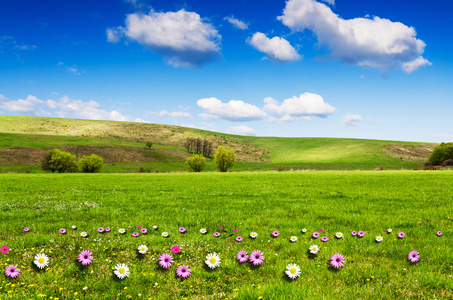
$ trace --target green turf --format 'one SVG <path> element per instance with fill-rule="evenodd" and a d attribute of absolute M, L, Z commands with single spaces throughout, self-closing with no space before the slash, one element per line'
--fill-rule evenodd
<path fill-rule="evenodd" d="M 0 174 L 0 241 L 11 249 L 0 257 L 0 265 L 18 264 L 23 270 L 18 279 L 3 278 L 0 287 L 0 299 L 45 299 L 125 299 L 129 296 L 133 299 L 260 299 L 301 299 L 305 298 L 328 299 L 437 299 L 453 297 L 452 265 L 453 241 L 453 198 L 452 171 L 390 171 L 378 172 L 300 171 L 300 172 L 144 174 Z M 187 264 L 195 271 L 187 281 L 175 278 L 176 265 L 166 272 L 157 267 L 156 257 L 178 244 L 182 253 L 175 255 L 176 264 Z M 236 263 L 235 254 L 242 249 L 249 251 L 261 249 L 267 259 L 260 267 Z M 337 251 L 346 256 L 346 266 L 337 272 L 328 267 L 328 257 Z M 214 270 L 207 269 L 203 263 L 205 255 L 213 250 L 221 254 L 221 266 Z M 38 270 L 32 266 L 33 256 L 41 251 L 50 256 L 50 267 L 45 270 Z M 118 263 L 127 263 L 132 274 L 122 282 L 114 278 L 112 268 Z M 92 251 L 96 261 L 83 269 L 76 261 L 77 254 L 84 249 Z M 297 263 L 301 268 L 301 278 L 289 281 L 284 273 L 287 263 Z M 331 239 L 326 243 L 311 239 L 309 234 L 320 229 Z M 420 251 L 421 261 L 412 265 L 406 260 L 410 250 Z M 130 235 L 138 225 L 150 229 L 151 233 L 135 238 Z M 136 247 L 143 243 L 151 249 L 142 259 L 136 255 Z M 316 258 L 307 254 L 308 248 L 313 242 L 322 247 Z M 367 234 L 361 239 L 349 235 L 352 230 L 364 230 Z M 99 234 L 96 230 L 100 226 L 113 228 L 111 233 Z M 402 241 L 395 238 L 398 231 L 407 233 Z M 333 235 L 339 231 L 345 235 L 344 239 L 336 240 Z M 274 240 L 269 234 L 277 229 L 281 235 Z M 260 235 L 254 240 L 247 237 L 252 230 Z M 292 234 L 300 238 L 295 244 L 288 241 Z M 189 230 L 185 235 L 177 232 L 181 225 Z M 127 228 L 127 235 L 118 235 L 118 228 Z M 385 239 L 381 244 L 373 241 L 379 234 Z M 204 236 L 198 232 L 203 226 L 210 232 Z M 90 233 L 87 239 L 80 238 L 81 230 Z M 159 236 L 164 230 L 171 234 L 167 239 Z M 238 234 L 245 240 L 240 243 L 233 241 Z M 57 232 L 64 227 L 69 231 L 65 236 Z M 219 239 L 212 236 L 213 231 L 221 231 Z M 437 230 L 442 230 L 444 236 L 436 237 Z M 303 227 L 309 230 L 304 236 L 300 231 Z M 152 225 L 160 226 L 156 232 L 151 230 Z M 71 225 L 77 225 L 77 231 L 70 231 Z M 384 232 L 389 228 L 393 229 L 392 235 Z M 27 233 L 22 230 L 27 226 L 32 230 Z"/>

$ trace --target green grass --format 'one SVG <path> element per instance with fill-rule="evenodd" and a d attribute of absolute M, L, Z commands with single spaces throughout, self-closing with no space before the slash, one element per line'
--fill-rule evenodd
<path fill-rule="evenodd" d="M 452 171 L 388 171 L 383 172 L 315 171 L 301 172 L 142 174 L 0 174 L 0 242 L 10 247 L 9 253 L 0 255 L 0 265 L 18 264 L 23 270 L 18 279 L 3 278 L 0 284 L 0 299 L 40 299 L 39 294 L 61 299 L 149 299 L 185 298 L 190 299 L 298 299 L 307 298 L 330 299 L 436 299 L 453 297 L 452 265 L 453 241 L 453 198 Z M 176 244 L 183 250 L 175 256 L 177 263 L 187 264 L 195 271 L 187 281 L 175 278 L 176 265 L 166 272 L 157 267 L 156 258 Z M 262 250 L 267 260 L 259 267 L 236 263 L 235 254 L 242 249 L 250 252 L 256 249 Z M 336 251 L 344 254 L 347 261 L 343 269 L 335 271 L 328 267 L 328 257 Z M 222 261 L 220 268 L 211 271 L 203 265 L 205 255 L 212 251 L 220 253 Z M 81 268 L 75 258 L 83 248 L 94 252 L 95 260 L 91 266 Z M 33 256 L 42 251 L 51 257 L 49 269 L 38 270 L 32 266 Z M 112 268 L 118 263 L 126 263 L 131 269 L 131 276 L 121 281 L 114 278 Z M 301 277 L 289 282 L 283 273 L 288 263 L 297 263 L 301 268 Z M 160 228 L 136 239 L 130 236 L 138 224 L 150 230 L 153 224 Z M 310 240 L 310 233 L 320 229 L 331 239 L 326 244 Z M 421 261 L 411 265 L 406 258 L 410 250 L 420 251 Z M 144 242 L 150 249 L 143 259 L 137 258 L 136 247 Z M 317 257 L 310 257 L 306 251 L 313 242 L 322 247 Z M 351 237 L 351 230 L 366 230 L 366 235 L 362 239 Z M 102 227 L 112 227 L 112 232 L 100 235 L 95 229 Z M 260 234 L 255 241 L 247 237 L 252 230 Z M 281 233 L 278 239 L 269 238 L 274 229 Z M 407 233 L 402 241 L 395 238 L 398 231 Z M 333 239 L 338 230 L 346 236 L 341 240 Z M 70 231 L 65 236 L 57 233 L 62 226 Z M 373 242 L 377 234 L 385 237 L 382 243 Z M 127 228 L 127 235 L 118 235 L 118 228 Z M 293 235 L 298 236 L 299 242 L 290 243 L 288 239 Z M 84 239 L 79 236 L 81 231 L 87 231 L 90 238 Z M 177 232 L 182 225 L 189 231 L 184 235 Z M 164 230 L 171 234 L 166 240 L 159 235 Z M 218 230 L 223 234 L 220 238 L 213 238 L 212 233 Z M 205 236 L 198 232 L 203 226 L 210 232 Z M 245 238 L 242 243 L 234 242 L 237 234 Z M 443 230 L 444 236 L 436 237 L 436 230 Z M 393 234 L 385 234 L 387 228 L 393 228 Z M 22 231 L 27 225 L 31 230 L 28 234 Z M 301 228 L 307 228 L 309 233 L 302 235 Z M 73 224 L 79 228 L 75 231 L 69 229 Z"/>

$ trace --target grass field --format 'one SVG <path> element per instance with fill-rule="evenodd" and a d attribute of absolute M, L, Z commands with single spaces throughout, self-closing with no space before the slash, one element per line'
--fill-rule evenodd
<path fill-rule="evenodd" d="M 390 171 L 380 172 L 303 171 L 299 172 L 143 174 L 0 174 L 0 228 L 1 246 L 7 245 L 11 251 L 0 255 L 0 265 L 18 264 L 23 273 L 16 279 L 4 277 L 0 284 L 1 299 L 179 299 L 299 299 L 306 298 L 331 299 L 437 299 L 453 297 L 453 262 L 451 256 L 453 252 L 453 198 L 452 171 Z M 183 280 L 175 277 L 176 265 L 164 272 L 157 264 L 157 256 L 170 250 L 175 245 L 181 246 L 181 253 L 174 255 L 176 264 L 188 264 L 194 271 L 190 278 Z M 265 261 L 260 267 L 236 263 L 235 254 L 243 249 L 249 252 L 258 249 L 264 251 Z M 335 251 L 345 254 L 346 265 L 337 272 L 328 266 L 328 259 Z M 221 266 L 211 271 L 203 264 L 204 258 L 208 252 L 220 252 Z M 92 251 L 95 259 L 92 265 L 83 268 L 75 261 L 79 252 L 85 249 Z M 32 264 L 33 256 L 40 252 L 47 254 L 51 261 L 48 269 L 38 270 Z M 121 281 L 115 278 L 112 269 L 118 263 L 127 263 L 131 272 L 129 277 Z M 288 263 L 297 263 L 301 268 L 301 276 L 293 281 L 288 280 L 284 272 Z M 330 240 L 325 243 L 310 238 L 310 234 L 321 229 Z M 411 250 L 419 251 L 422 259 L 416 264 L 408 263 L 407 256 Z M 139 225 L 149 229 L 151 233 L 134 238 L 130 235 Z M 139 244 L 148 244 L 149 251 L 141 260 L 136 251 Z M 315 243 L 322 247 L 316 258 L 308 254 L 308 247 Z M 364 230 L 367 234 L 360 239 L 349 234 L 354 230 Z M 112 227 L 111 233 L 98 234 L 97 227 Z M 247 237 L 253 230 L 259 234 L 257 240 Z M 382 244 L 373 241 L 378 234 L 384 237 Z M 401 231 L 406 233 L 405 239 L 397 239 L 396 234 Z M 300 239 L 295 243 L 289 243 L 289 237 L 295 235 Z M 333 237 L 339 230 L 345 238 L 338 240 Z M 274 239 L 269 234 L 278 229 L 280 236 Z M 160 237 L 163 230 L 171 233 L 169 238 Z M 209 234 L 201 235 L 198 230 L 204 226 Z M 127 234 L 119 235 L 118 228 L 127 228 Z M 181 235 L 177 229 L 182 226 L 189 231 Z M 82 230 L 88 232 L 89 238 L 79 237 Z M 64 236 L 58 232 L 61 227 L 69 230 Z M 221 237 L 213 238 L 213 231 L 221 231 Z M 239 243 L 233 240 L 239 235 L 245 240 Z M 304 236 L 300 231 L 303 227 L 309 230 Z M 71 224 L 78 227 L 75 232 L 70 229 Z M 157 231 L 150 230 L 153 225 L 160 227 Z M 30 227 L 30 232 L 24 233 L 23 227 Z M 392 228 L 394 233 L 386 234 L 387 228 Z M 435 236 L 440 229 L 444 236 Z"/>

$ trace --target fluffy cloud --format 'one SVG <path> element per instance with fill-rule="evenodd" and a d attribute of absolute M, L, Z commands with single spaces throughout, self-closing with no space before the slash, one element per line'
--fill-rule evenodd
<path fill-rule="evenodd" d="M 234 134 L 242 135 L 246 135 L 251 136 L 256 135 L 256 133 L 254 129 L 244 125 L 240 125 L 238 126 L 234 126 L 230 127 L 227 129 L 227 133 Z"/>
<path fill-rule="evenodd" d="M 231 100 L 227 103 L 224 103 L 220 100 L 216 98 L 213 97 L 209 98 L 205 98 L 197 100 L 197 105 L 202 108 L 207 112 L 199 115 L 204 119 L 213 118 L 217 118 L 232 121 L 247 121 L 260 120 L 266 117 L 268 115 L 255 105 L 249 104 L 241 100 Z"/>
<path fill-rule="evenodd" d="M 183 118 L 190 119 L 193 117 L 187 112 L 183 112 L 179 111 L 175 112 L 169 112 L 165 110 L 163 110 L 159 112 L 153 112 L 152 114 L 159 117 L 166 117 L 179 118 Z"/>
<path fill-rule="evenodd" d="M 321 0 L 324 2 L 329 4 L 330 5 L 335 5 L 335 0 Z"/>
<path fill-rule="evenodd" d="M 221 38 L 216 29 L 209 23 L 201 19 L 200 15 L 194 12 L 188 12 L 183 9 L 177 12 L 158 12 L 152 11 L 147 14 L 138 13 L 128 14 L 125 21 L 126 27 L 117 27 L 113 29 L 107 29 L 107 39 L 111 42 L 117 42 L 122 35 L 143 45 L 154 51 L 160 53 L 168 63 L 176 67 L 192 68 L 201 66 L 205 64 L 220 59 L 220 50 L 219 45 Z"/>
<path fill-rule="evenodd" d="M 239 29 L 244 30 L 248 29 L 248 25 L 242 21 L 241 21 L 237 19 L 233 17 L 235 16 L 230 16 L 232 17 L 226 17 L 223 19 L 227 21 L 235 27 Z"/>
<path fill-rule="evenodd" d="M 315 0 L 287 0 L 283 15 L 277 18 L 285 25 L 295 31 L 302 31 L 307 28 L 315 33 L 319 42 L 329 47 L 331 51 L 331 56 L 346 64 L 378 69 L 384 72 L 390 69 L 400 68 L 405 72 L 410 73 L 425 65 L 430 65 L 430 62 L 422 57 L 426 45 L 423 41 L 416 38 L 416 32 L 413 27 L 409 27 L 399 22 L 395 22 L 377 17 L 372 19 L 358 18 L 345 20 L 332 12 L 331 8 Z"/>
<path fill-rule="evenodd" d="M 291 46 L 289 42 L 283 38 L 278 37 L 274 37 L 270 40 L 264 33 L 256 32 L 247 42 L 256 49 L 261 52 L 266 53 L 268 59 L 275 62 L 291 62 L 300 59 L 300 56 L 295 49 Z"/>
<path fill-rule="evenodd" d="M 36 105 L 39 104 L 43 103 L 43 101 L 38 99 L 34 96 L 30 95 L 25 99 L 11 100 L 0 94 L 0 109 L 11 112 L 24 113 L 26 113 L 34 111 Z"/>
<path fill-rule="evenodd" d="M 346 115 L 342 116 L 342 120 L 341 123 L 346 126 L 357 127 L 359 124 L 363 119 L 361 115 L 348 113 Z"/>
<path fill-rule="evenodd" d="M 276 100 L 270 97 L 264 99 L 265 107 L 264 105 L 264 110 L 272 113 L 276 117 L 280 118 L 279 121 L 287 122 L 301 120 L 310 120 L 308 116 L 315 116 L 324 117 L 335 112 L 335 108 L 324 101 L 324 100 L 320 95 L 312 93 L 305 93 L 298 96 L 294 96 L 283 101 L 281 104 Z"/>

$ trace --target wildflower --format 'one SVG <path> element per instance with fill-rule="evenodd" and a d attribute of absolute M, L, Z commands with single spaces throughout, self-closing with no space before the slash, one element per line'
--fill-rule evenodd
<path fill-rule="evenodd" d="M 238 242 L 242 242 L 243 240 L 244 239 L 240 236 L 238 236 L 238 238 L 237 236 L 235 240 Z"/>
<path fill-rule="evenodd" d="M 161 236 L 165 238 L 167 238 L 169 235 L 169 233 L 167 232 L 162 232 Z"/>
<path fill-rule="evenodd" d="M 122 228 L 117 231 L 121 234 L 125 234 L 126 232 L 127 231 L 123 228 Z"/>
<path fill-rule="evenodd" d="M 126 277 L 128 277 L 130 273 L 128 268 L 127 265 L 123 264 L 117 264 L 115 267 L 114 273 L 118 278 L 123 279 Z"/>
<path fill-rule="evenodd" d="M 215 253 L 209 253 L 206 257 L 205 263 L 212 269 L 213 269 L 219 266 L 220 264 L 220 258 L 218 254 L 214 252 Z"/>
<path fill-rule="evenodd" d="M 307 232 L 307 228 L 306 230 L 305 228 L 300 231 L 304 234 Z"/>
<path fill-rule="evenodd" d="M 381 242 L 383 241 L 383 237 L 381 236 L 377 236 L 375 239 L 375 241 L 380 243 Z"/>
<path fill-rule="evenodd" d="M 329 238 L 325 236 L 320 239 L 322 242 L 326 242 L 330 239 Z"/>
<path fill-rule="evenodd" d="M 143 234 L 147 234 L 148 232 L 149 231 L 145 228 L 143 228 L 139 231 Z"/>
<path fill-rule="evenodd" d="M 343 233 L 339 232 L 338 231 L 335 235 L 336 238 L 339 239 L 343 238 Z"/>
<path fill-rule="evenodd" d="M 43 269 L 43 268 L 48 266 L 49 262 L 49 258 L 44 254 L 40 254 L 42 253 L 38 254 L 33 258 L 35 258 L 34 263 L 38 268 Z"/>
<path fill-rule="evenodd" d="M 146 253 L 148 249 L 149 248 L 145 245 L 139 245 L 138 248 L 138 252 L 141 254 L 146 254 Z"/>
<path fill-rule="evenodd" d="M 83 288 L 84 291 L 88 289 L 88 287 L 86 286 L 84 287 Z"/>
<path fill-rule="evenodd" d="M 288 264 L 286 268 L 288 269 L 285 272 L 289 278 L 294 279 L 300 276 L 301 272 L 300 271 L 300 267 L 298 265 L 294 264 Z"/>
<path fill-rule="evenodd" d="M 233 229 L 233 232 L 237 232 L 239 230 L 237 229 Z"/>
<path fill-rule="evenodd" d="M 319 247 L 316 245 L 314 244 L 309 247 L 310 253 L 315 254 L 317 254 L 319 251 Z"/>
<path fill-rule="evenodd" d="M 25 227 L 24 230 L 24 232 L 29 232 L 30 229 L 27 227 Z"/>
<path fill-rule="evenodd" d="M 275 238 L 279 236 L 279 232 L 277 231 L 273 231 L 272 234 L 273 237 Z"/>
<path fill-rule="evenodd" d="M 206 234 L 207 232 L 207 230 L 205 228 L 201 228 L 200 231 L 201 234 Z"/>
<path fill-rule="evenodd" d="M 256 250 L 252 252 L 249 259 L 254 265 L 261 265 L 264 261 L 264 259 L 263 252 L 259 251 L 260 250 Z"/>
<path fill-rule="evenodd" d="M 157 230 L 158 228 L 158 226 L 157 225 L 153 225 L 153 228 L 152 226 L 153 230 Z"/>
<path fill-rule="evenodd" d="M 331 261 L 330 262 L 331 266 L 337 269 L 343 267 L 343 263 L 345 262 L 344 256 L 343 255 L 339 253 L 334 253 L 330 258 Z"/>
<path fill-rule="evenodd" d="M 62 234 L 66 234 L 66 232 L 67 232 L 65 228 L 62 228 L 58 231 Z"/>
<path fill-rule="evenodd" d="M 143 227 L 139 225 L 138 224 L 137 229 L 141 229 Z"/>
<path fill-rule="evenodd" d="M 78 257 L 78 261 L 82 263 L 81 264 L 85 266 L 86 265 L 90 265 L 92 263 L 93 259 L 92 252 L 88 251 L 89 250 L 85 250 L 81 252 Z"/>
<path fill-rule="evenodd" d="M 189 267 L 185 265 L 182 265 L 178 267 L 176 271 L 177 276 L 185 278 L 187 278 L 191 275 L 193 270 L 189 268 Z"/>
<path fill-rule="evenodd" d="M 239 251 L 236 257 L 239 262 L 242 263 L 247 262 L 248 260 L 248 256 L 246 251 Z"/>
<path fill-rule="evenodd" d="M 297 241 L 299 239 L 295 236 L 291 236 L 290 238 L 290 242 L 294 242 L 293 243 Z"/>
<path fill-rule="evenodd" d="M 0 252 L 5 254 L 6 253 L 10 250 L 9 249 L 7 246 L 3 246 L 0 248 Z"/>
<path fill-rule="evenodd" d="M 133 232 L 131 235 L 134 237 L 138 237 L 139 235 L 139 233 L 137 232 Z"/>
<path fill-rule="evenodd" d="M 176 254 L 180 252 L 180 247 L 176 245 L 177 246 L 172 247 L 172 250 L 171 251 Z"/>
<path fill-rule="evenodd" d="M 251 238 L 255 239 L 258 235 L 256 232 L 251 232 L 250 235 Z"/>
<path fill-rule="evenodd" d="M 362 237 L 366 234 L 365 233 L 364 231 L 360 231 L 356 234 L 359 235 L 357 236 L 361 238 Z"/>
<path fill-rule="evenodd" d="M 212 234 L 214 235 L 212 236 L 216 237 L 220 237 L 221 234 L 218 232 L 216 232 Z"/>
<path fill-rule="evenodd" d="M 19 269 L 17 265 L 10 265 L 6 267 L 5 271 L 5 275 L 8 277 L 15 278 L 19 276 L 21 271 L 21 269 Z"/>
<path fill-rule="evenodd" d="M 404 238 L 405 234 L 404 232 L 399 232 L 397 235 L 397 237 L 401 239 Z"/>
<path fill-rule="evenodd" d="M 408 260 L 413 263 L 415 263 L 419 261 L 420 257 L 419 252 L 418 252 L 414 250 L 415 251 L 411 251 L 408 255 Z"/>
<path fill-rule="evenodd" d="M 437 236 L 442 236 L 442 231 L 437 231 L 436 235 L 437 233 Z"/>
<path fill-rule="evenodd" d="M 170 267 L 171 267 L 172 263 L 174 262 L 173 257 L 169 254 L 165 253 L 159 256 L 159 263 L 158 263 L 161 267 L 166 269 Z"/>
<path fill-rule="evenodd" d="M 323 229 L 319 229 L 319 232 L 323 232 Z"/>
<path fill-rule="evenodd" d="M 223 225 L 222 227 L 220 224 L 219 229 L 223 229 Z"/>
<path fill-rule="evenodd" d="M 357 232 L 356 231 L 352 231 L 351 234 L 352 236 L 356 236 L 357 234 Z"/>
<path fill-rule="evenodd" d="M 109 232 L 112 230 L 108 227 L 106 227 L 105 230 L 105 232 Z"/>
<path fill-rule="evenodd" d="M 103 233 L 105 231 L 104 228 L 100 227 L 99 227 L 97 231 L 100 233 Z"/>
<path fill-rule="evenodd" d="M 388 235 L 389 234 L 392 233 L 393 230 L 390 228 L 388 229 L 387 230 Z"/>
<path fill-rule="evenodd" d="M 84 238 L 88 236 L 87 232 L 81 232 L 80 236 L 81 234 L 81 237 L 85 237 Z"/>
<path fill-rule="evenodd" d="M 312 238 L 316 238 L 315 239 L 319 237 L 319 233 L 317 232 L 313 232 L 312 234 Z"/>
<path fill-rule="evenodd" d="M 182 233 L 186 233 L 186 229 L 184 227 L 180 227 L 182 228 L 179 228 L 179 232 Z"/>

